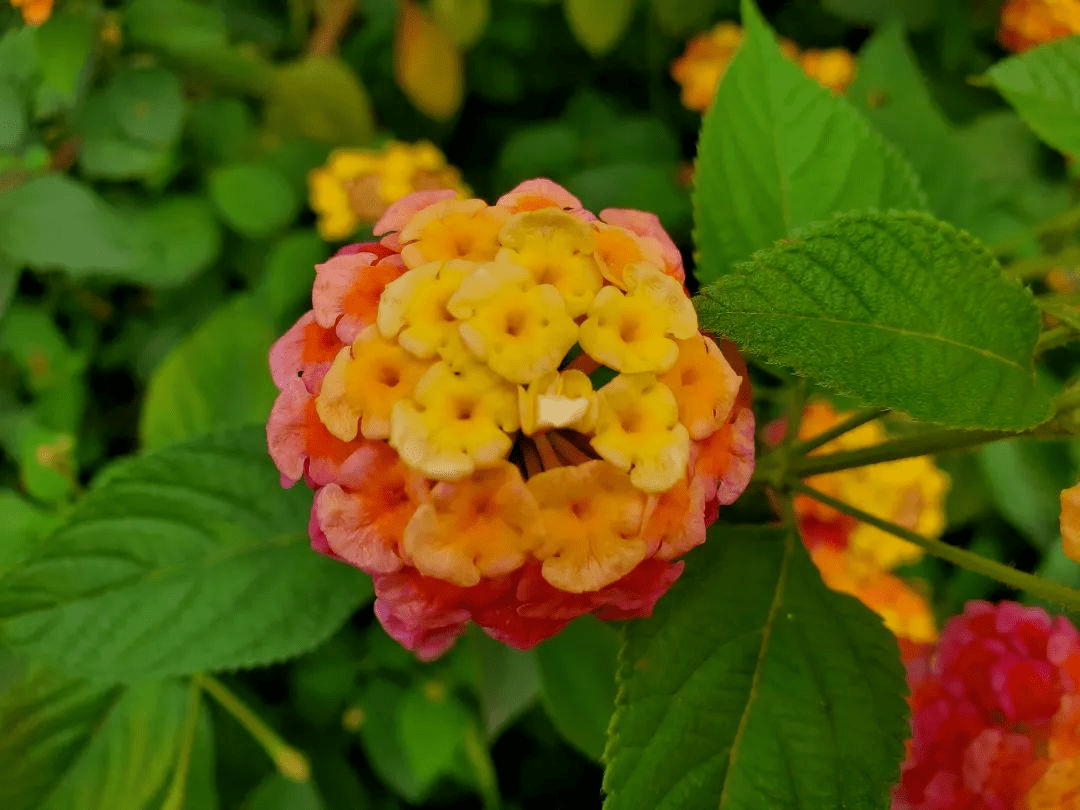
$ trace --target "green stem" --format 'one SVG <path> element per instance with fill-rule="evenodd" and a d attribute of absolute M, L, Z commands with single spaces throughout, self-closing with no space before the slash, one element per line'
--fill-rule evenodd
<path fill-rule="evenodd" d="M 199 674 L 194 677 L 201 688 L 214 698 L 253 738 L 268 754 L 281 774 L 295 782 L 306 782 L 310 777 L 310 766 L 307 759 L 301 752 L 290 746 L 251 709 L 214 677 L 206 674 Z"/>
<path fill-rule="evenodd" d="M 1059 347 L 1067 344 L 1078 337 L 1076 330 L 1072 327 L 1067 325 L 1062 325 L 1048 330 L 1042 333 L 1039 337 L 1035 347 L 1034 354 L 1038 356 L 1051 349 Z"/>
<path fill-rule="evenodd" d="M 886 521 L 818 491 L 800 482 L 793 482 L 789 485 L 792 490 L 808 496 L 845 514 L 916 545 L 933 555 L 979 574 L 990 577 L 1004 584 L 1070 610 L 1080 609 L 1080 591 L 1019 570 L 950 544 L 918 534 L 896 524 Z"/>
<path fill-rule="evenodd" d="M 1061 231 L 1067 231 L 1080 227 L 1080 204 L 1048 220 L 1038 224 L 1019 237 L 1013 238 L 992 247 L 991 250 L 998 255 L 1009 254 L 1023 243 L 1029 237 L 1040 238 L 1049 234 Z"/>
<path fill-rule="evenodd" d="M 180 752 L 166 796 L 161 806 L 161 810 L 181 810 L 184 804 L 192 749 L 197 729 L 201 699 L 201 692 L 198 679 L 194 677 L 190 683 L 188 700 L 182 732 Z"/>
<path fill-rule="evenodd" d="M 1051 270 L 1058 267 L 1077 264 L 1080 260 L 1080 247 L 1072 246 L 1053 254 L 1018 260 L 1005 265 L 1002 269 L 1005 274 L 1021 280 L 1031 280 L 1042 278 Z"/>
<path fill-rule="evenodd" d="M 847 451 L 805 457 L 793 463 L 788 473 L 795 477 L 804 478 L 825 473 L 871 465 L 884 462 L 974 447 L 990 442 L 1017 436 L 1016 432 L 987 430 L 935 430 L 912 436 L 896 439 L 868 447 Z"/>
<path fill-rule="evenodd" d="M 801 443 L 796 444 L 792 449 L 793 453 L 800 456 L 806 455 L 833 440 L 867 423 L 879 418 L 888 413 L 888 409 L 875 407 L 859 411 L 825 431 Z"/>

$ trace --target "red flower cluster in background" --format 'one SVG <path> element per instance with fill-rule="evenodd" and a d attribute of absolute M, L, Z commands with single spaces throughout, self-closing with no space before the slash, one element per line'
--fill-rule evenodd
<path fill-rule="evenodd" d="M 894 791 L 893 810 L 1073 810 L 1080 807 L 1080 634 L 1066 618 L 1051 618 L 1043 609 L 1012 603 L 970 602 L 963 614 L 948 621 L 936 646 L 908 664 L 908 678 L 911 689 L 912 735 L 900 783 Z"/>

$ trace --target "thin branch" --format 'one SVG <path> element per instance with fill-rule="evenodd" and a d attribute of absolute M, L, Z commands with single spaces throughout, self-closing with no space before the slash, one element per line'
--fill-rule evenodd
<path fill-rule="evenodd" d="M 890 412 L 885 408 L 874 407 L 859 411 L 825 431 L 803 442 L 796 444 L 792 449 L 793 454 L 800 455 L 806 455 L 833 440 L 865 424 L 881 417 Z"/>

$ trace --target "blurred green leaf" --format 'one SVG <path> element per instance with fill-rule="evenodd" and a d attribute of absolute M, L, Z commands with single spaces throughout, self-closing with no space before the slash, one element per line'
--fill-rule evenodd
<path fill-rule="evenodd" d="M 15 297 L 21 274 L 21 268 L 9 258 L 0 253 L 0 328 L 2 328 L 3 322 L 11 304 Z"/>
<path fill-rule="evenodd" d="M 595 211 L 607 207 L 635 208 L 655 213 L 668 230 L 677 231 L 688 227 L 692 215 L 686 190 L 677 183 L 677 168 L 676 164 L 634 163 L 614 163 L 584 170 L 567 179 L 566 187 L 582 200 L 584 207 Z"/>
<path fill-rule="evenodd" d="M 374 121 L 368 96 L 353 70 L 337 57 L 310 56 L 302 60 L 276 68 L 274 84 L 266 108 L 267 126 L 280 135 L 301 137 L 328 144 L 357 147 L 368 145 L 374 131 Z"/>
<path fill-rule="evenodd" d="M 526 179 L 546 176 L 561 178 L 578 167 L 581 159 L 582 142 L 574 128 L 562 122 L 547 122 L 519 128 L 507 138 L 498 156 L 497 165 L 502 185 L 508 188 Z"/>
<path fill-rule="evenodd" d="M 326 807 L 316 788 L 311 782 L 297 783 L 279 774 L 275 774 L 265 779 L 244 801 L 241 810 L 322 810 Z"/>
<path fill-rule="evenodd" d="M 371 593 L 370 580 L 360 572 L 311 551 L 307 531 L 311 494 L 305 490 L 281 491 L 278 474 L 266 454 L 262 427 L 216 435 L 114 463 L 70 512 L 59 530 L 37 546 L 32 556 L 0 582 L 0 628 L 13 648 L 54 662 L 63 669 L 100 680 L 130 682 L 143 678 L 266 665 L 308 651 L 330 636 Z M 109 627 L 109 633 L 89 632 L 89 627 Z"/>
<path fill-rule="evenodd" d="M 6 82 L 0 82 L 0 149 L 15 150 L 21 145 L 26 135 L 28 122 L 25 102 L 13 84 Z"/>
<path fill-rule="evenodd" d="M 58 9 L 53 12 L 45 23 L 37 29 L 36 44 L 39 61 L 39 81 L 34 102 L 35 116 L 40 119 L 73 107 L 83 86 L 87 80 L 87 66 L 92 54 L 96 35 L 96 21 L 93 16 L 84 12 L 68 9 Z"/>
<path fill-rule="evenodd" d="M 75 460 L 74 456 L 75 438 L 70 432 L 57 430 L 38 423 L 30 413 L 21 413 L 6 426 L 3 443 L 17 462 L 20 484 L 31 497 L 46 503 L 55 504 L 68 500 L 77 489 Z"/>
<path fill-rule="evenodd" d="M 380 678 L 369 682 L 358 704 L 363 718 L 359 730 L 360 742 L 369 764 L 376 774 L 407 801 L 414 804 L 421 803 L 431 785 L 421 781 L 412 771 L 401 737 L 400 720 L 401 707 L 407 693 L 405 688 L 390 680 Z"/>
<path fill-rule="evenodd" d="M 160 202 L 149 204 L 144 203 L 128 208 L 125 212 L 132 228 L 140 231 L 150 258 L 142 265 L 134 267 L 125 274 L 128 279 L 155 288 L 174 287 L 183 284 L 214 263 L 221 249 L 222 237 L 219 224 L 208 201 L 204 198 L 190 195 L 172 195 Z"/>
<path fill-rule="evenodd" d="M 145 807 L 165 785 L 178 753 L 188 690 L 178 681 L 146 681 L 126 687 L 107 687 L 70 679 L 36 668 L 29 668 L 18 682 L 0 694 L 0 761 L 4 762 L 5 777 L 0 782 L 0 805 L 7 810 L 114 810 Z"/>
<path fill-rule="evenodd" d="M 224 428 L 264 423 L 277 392 L 269 376 L 267 353 L 277 334 L 273 324 L 250 297 L 238 297 L 217 311 L 170 352 L 150 377 L 139 426 L 139 433 L 144 447 L 155 448 Z"/>
<path fill-rule="evenodd" d="M 1011 105 L 1035 132 L 1050 145 L 1068 154 L 1080 155 L 1080 34 L 1050 42 L 999 62 L 986 73 L 987 77 Z"/>
<path fill-rule="evenodd" d="M 736 341 L 742 350 L 793 368 L 831 389 L 856 398 L 862 404 L 893 408 L 932 423 L 967 428 L 1023 429 L 1036 425 L 1050 416 L 1051 404 L 1045 386 L 1036 383 L 1032 353 L 1039 331 L 1039 316 L 1031 294 L 1016 281 L 1003 277 L 993 255 L 971 237 L 922 213 L 849 214 L 805 230 L 767 250 L 703 290 L 698 300 L 702 328 Z M 961 303 L 978 299 L 977 309 Z"/>
<path fill-rule="evenodd" d="M 707 542 L 688 556 L 686 570 L 648 619 L 628 624 L 618 670 L 620 688 L 605 755 L 605 810 L 671 807 L 773 808 L 885 808 L 898 774 L 908 728 L 904 674 L 895 640 L 874 614 L 851 597 L 828 591 L 795 532 L 774 527 L 714 525 Z"/>
<path fill-rule="evenodd" d="M 52 318 L 43 310 L 27 304 L 18 303 L 12 307 L 4 321 L 0 325 L 0 350 L 9 354 L 24 375 L 25 382 L 31 391 L 37 393 L 63 385 L 82 372 L 87 362 L 86 353 L 72 348 Z"/>
<path fill-rule="evenodd" d="M 1076 482 L 1067 446 L 1060 442 L 1045 442 L 1032 439 L 1015 439 L 991 443 L 980 449 L 978 455 L 983 474 L 998 512 L 1036 547 L 1046 550 L 1059 541 L 1060 492 Z"/>
<path fill-rule="evenodd" d="M 957 138 L 955 130 L 936 107 L 925 85 L 918 66 L 899 26 L 891 25 L 878 30 L 860 51 L 855 79 L 846 96 L 882 134 L 898 147 L 915 169 L 933 211 L 939 218 L 983 236 L 994 236 L 994 230 L 981 227 L 985 221 L 988 207 L 994 203 L 988 184 L 979 181 L 968 152 Z"/>
<path fill-rule="evenodd" d="M 909 28 L 918 29 L 926 27 L 937 18 L 940 4 L 933 0 L 892 0 L 888 3 L 883 3 L 878 0 L 822 0 L 822 6 L 827 10 L 848 21 L 860 26 L 876 26 L 895 21 L 899 21 Z"/>
<path fill-rule="evenodd" d="M 719 17 L 721 8 L 728 7 L 733 15 L 738 6 L 737 0 L 652 0 L 652 11 L 658 25 L 669 37 L 682 38 L 689 34 L 706 28 L 710 21 Z"/>
<path fill-rule="evenodd" d="M 491 0 L 432 0 L 431 9 L 434 19 L 441 28 L 448 33 L 455 43 L 466 49 L 472 46 L 483 34 L 490 16 Z"/>
<path fill-rule="evenodd" d="M 194 737 L 190 742 L 186 775 L 183 781 L 183 802 L 176 807 L 162 806 L 159 810 L 217 810 L 220 805 L 216 783 L 214 733 L 210 714 L 204 703 L 199 708 L 198 717 Z M 177 777 L 175 770 L 172 779 L 176 781 Z M 178 759 L 177 768 L 182 763 Z"/>
<path fill-rule="evenodd" d="M 17 85 L 27 85 L 36 72 L 37 66 L 36 29 L 31 26 L 17 26 L 9 28 L 0 38 L 0 78 L 11 81 Z"/>
<path fill-rule="evenodd" d="M 406 760 L 412 773 L 421 785 L 430 786 L 442 775 L 451 770 L 473 720 L 466 708 L 440 684 L 440 688 L 423 689 L 415 688 L 405 693 L 399 707 L 398 723 L 399 734 Z"/>
<path fill-rule="evenodd" d="M 242 100 L 234 97 L 212 97 L 193 102 L 189 119 L 188 130 L 199 149 L 201 158 L 207 163 L 214 164 L 229 163 L 242 160 L 253 151 L 258 134 L 254 116 L 249 105 Z"/>
<path fill-rule="evenodd" d="M 144 248 L 116 212 L 85 185 L 64 176 L 43 176 L 0 195 L 0 251 L 16 262 L 40 269 L 64 268 L 78 275 L 96 273 L 121 274 L 144 259 Z"/>
<path fill-rule="evenodd" d="M 299 209 L 300 201 L 282 175 L 268 165 L 251 163 L 241 163 L 219 168 L 209 175 L 209 194 L 223 220 L 240 234 L 252 238 L 264 237 L 283 227 L 293 220 Z"/>
<path fill-rule="evenodd" d="M 735 264 L 798 228 L 840 212 L 872 208 L 925 209 L 926 201 L 912 169 L 892 146 L 874 132 L 848 102 L 820 86 L 781 53 L 774 36 L 749 0 L 742 3 L 746 38 L 719 85 L 714 102 L 706 114 L 699 141 L 694 194 L 695 235 L 699 257 L 698 278 L 703 284 L 732 272 Z"/>
<path fill-rule="evenodd" d="M 564 0 L 564 9 L 570 29 L 579 43 L 594 57 L 602 56 L 614 47 L 630 25 L 637 4 L 636 0 Z"/>
<path fill-rule="evenodd" d="M 0 524 L 0 578 L 25 558 L 44 534 L 54 525 L 56 518 L 28 501 L 13 491 L 0 488 L 0 512 L 5 518 Z"/>
<path fill-rule="evenodd" d="M 172 49 L 210 49 L 226 46 L 228 39 L 228 30 L 222 10 L 215 6 L 188 0 L 132 0 L 126 5 L 123 20 L 127 38 L 139 45 Z"/>
<path fill-rule="evenodd" d="M 615 671 L 619 642 L 615 629 L 589 616 L 575 620 L 559 634 L 544 642 L 536 648 L 543 705 L 555 726 L 566 739 L 593 760 L 599 761 L 603 753 L 616 693 Z"/>
<path fill-rule="evenodd" d="M 289 232 L 275 243 L 267 257 L 262 275 L 253 293 L 261 309 L 272 315 L 278 327 L 291 325 L 280 321 L 284 318 L 295 315 L 310 306 L 311 289 L 314 279 L 314 266 L 326 260 L 330 249 L 317 235 L 307 230 Z"/>
<path fill-rule="evenodd" d="M 479 632 L 469 633 L 462 645 L 468 656 L 474 672 L 474 683 L 487 738 L 493 740 L 538 698 L 540 687 L 539 672 L 535 654 L 512 649 Z"/>

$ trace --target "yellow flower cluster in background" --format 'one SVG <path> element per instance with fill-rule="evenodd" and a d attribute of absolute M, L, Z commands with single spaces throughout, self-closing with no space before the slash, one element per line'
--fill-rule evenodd
<path fill-rule="evenodd" d="M 53 9 L 53 0 L 11 0 L 12 6 L 20 11 L 25 23 L 35 26 L 41 26 L 50 16 Z"/>
<path fill-rule="evenodd" d="M 937 634 L 932 612 L 921 594 L 891 572 L 896 567 L 919 560 L 923 555 L 921 548 L 800 494 L 794 504 L 800 531 L 825 583 L 832 589 L 854 595 L 879 614 L 900 640 L 919 644 L 935 641 Z M 924 536 L 938 537 L 945 529 L 944 499 L 950 480 L 926 455 L 810 477 L 806 483 L 817 490 Z M 889 438 L 878 421 L 861 425 L 817 449 L 815 454 L 853 450 L 881 443 Z M 850 416 L 835 411 L 830 404 L 812 403 L 805 409 L 797 437 L 804 441 L 822 433 Z"/>
<path fill-rule="evenodd" d="M 308 177 L 310 205 L 318 216 L 317 227 L 319 234 L 329 242 L 346 239 L 362 226 L 375 223 L 394 202 L 415 191 L 452 189 L 465 196 L 470 193 L 455 168 L 447 164 L 445 157 L 437 147 L 427 142 L 411 144 L 393 141 L 379 150 L 335 150 L 323 166 L 312 171 Z"/>
<path fill-rule="evenodd" d="M 998 40 L 1004 48 L 1014 52 L 1021 52 L 1037 45 L 1074 34 L 1080 33 L 1080 0 L 1008 0 L 1002 8 L 998 33 Z"/>
<path fill-rule="evenodd" d="M 684 53 L 671 64 L 671 75 L 682 89 L 682 102 L 688 109 L 703 111 L 710 105 L 720 79 L 743 40 L 743 29 L 737 23 L 721 22 L 712 29 L 691 39 Z M 802 49 L 790 40 L 782 38 L 779 43 L 783 53 L 801 66 L 808 76 L 836 92 L 843 92 L 855 75 L 855 60 L 853 55 L 843 48 L 817 49 Z"/>

